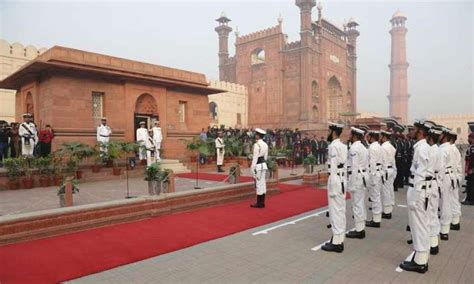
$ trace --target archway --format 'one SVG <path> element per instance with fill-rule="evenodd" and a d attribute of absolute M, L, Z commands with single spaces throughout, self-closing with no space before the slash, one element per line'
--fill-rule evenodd
<path fill-rule="evenodd" d="M 251 55 L 251 63 L 252 65 L 264 63 L 265 61 L 265 50 L 261 48 L 258 48 L 254 50 Z"/>
<path fill-rule="evenodd" d="M 319 119 L 319 114 L 318 107 L 315 105 L 313 105 L 312 110 L 312 120 L 314 121 L 318 121 Z"/>
<path fill-rule="evenodd" d="M 210 117 L 213 122 L 217 122 L 216 121 L 218 117 L 218 105 L 214 102 L 210 102 L 209 105 L 209 113 Z"/>
<path fill-rule="evenodd" d="M 145 94 L 140 95 L 137 100 L 135 106 L 134 120 L 135 128 L 135 134 L 138 127 L 141 121 L 145 121 L 147 129 L 151 128 L 155 120 L 159 120 L 158 108 L 155 100 L 153 96 L 147 93 L 143 93 Z"/>
<path fill-rule="evenodd" d="M 329 79 L 328 83 L 328 87 L 329 97 L 328 95 L 329 103 L 329 120 L 338 120 L 339 118 L 339 113 L 343 111 L 343 105 L 342 88 L 340 83 L 338 79 L 334 76 L 333 76 Z"/>
<path fill-rule="evenodd" d="M 28 92 L 25 98 L 25 112 L 34 115 L 34 105 L 32 96 L 31 92 Z"/>
<path fill-rule="evenodd" d="M 314 100 L 318 100 L 319 98 L 319 87 L 317 82 L 315 81 L 313 81 L 312 84 L 312 97 Z"/>

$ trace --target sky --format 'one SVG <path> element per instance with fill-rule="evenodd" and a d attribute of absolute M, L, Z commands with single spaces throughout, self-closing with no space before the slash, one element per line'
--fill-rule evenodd
<path fill-rule="evenodd" d="M 215 19 L 224 11 L 232 21 L 229 25 L 235 30 L 237 26 L 241 35 L 276 25 L 280 13 L 283 19 L 283 29 L 291 42 L 299 39 L 299 12 L 294 0 L 248 0 L 232 1 L 220 0 L 197 1 L 193 0 L 143 1 L 58 1 L 44 1 L 0 0 L 0 37 L 11 43 L 18 42 L 46 48 L 59 45 L 203 73 L 210 79 L 218 79 L 218 44 Z M 398 8 L 407 16 L 407 60 L 410 65 L 408 70 L 409 114 L 411 119 L 425 117 L 432 114 L 451 114 L 474 113 L 474 44 L 474 1 L 333 1 L 322 1 L 322 16 L 341 26 L 345 19 L 352 17 L 359 23 L 358 54 L 358 111 L 372 112 L 388 116 L 390 45 L 390 18 Z M 232 56 L 235 37 L 232 33 L 228 40 Z M 313 20 L 317 19 L 317 10 L 313 8 Z"/>

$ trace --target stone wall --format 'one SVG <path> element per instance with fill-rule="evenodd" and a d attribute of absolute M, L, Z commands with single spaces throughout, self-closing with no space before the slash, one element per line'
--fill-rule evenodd
<path fill-rule="evenodd" d="M 474 122 L 474 112 L 469 114 L 452 114 L 436 115 L 428 116 L 427 120 L 428 119 L 433 121 L 438 124 L 440 124 L 453 130 L 458 134 L 458 138 L 456 142 L 458 144 L 467 144 L 468 142 L 469 129 L 467 123 L 468 122 Z"/>
<path fill-rule="evenodd" d="M 2 80 L 20 68 L 25 64 L 34 59 L 47 50 L 44 48 L 38 49 L 31 45 L 26 46 L 26 47 L 19 43 L 15 43 L 11 44 L 4 39 L 0 39 L 0 80 Z M 12 90 L 0 89 L 0 120 L 5 120 L 9 122 L 15 121 L 15 95 L 16 91 Z"/>
<path fill-rule="evenodd" d="M 226 90 L 228 92 L 213 95 L 209 95 L 209 103 L 214 102 L 217 106 L 217 116 L 214 120 L 210 112 L 211 122 L 211 126 L 216 125 L 216 126 L 225 125 L 226 127 L 239 128 L 246 128 L 248 119 L 248 95 L 247 88 L 243 85 L 221 81 L 210 81 L 210 87 Z M 237 120 L 240 113 L 240 122 Z"/>

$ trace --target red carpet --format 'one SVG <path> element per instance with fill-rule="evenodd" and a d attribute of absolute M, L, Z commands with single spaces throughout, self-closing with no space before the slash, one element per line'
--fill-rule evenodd
<path fill-rule="evenodd" d="M 199 173 L 199 179 L 205 180 L 216 181 L 223 181 L 227 179 L 228 175 L 226 174 L 205 173 Z M 182 178 L 195 179 L 196 177 L 196 173 L 179 173 L 181 174 L 176 174 L 176 176 Z M 251 177 L 247 176 L 241 176 L 240 178 L 240 182 L 246 182 L 253 181 L 255 180 Z"/>
<path fill-rule="evenodd" d="M 222 237 L 273 222 L 327 205 L 327 196 L 325 190 L 317 190 L 307 186 L 289 185 L 280 185 L 282 193 L 267 198 L 267 208 L 262 210 L 249 208 L 250 201 L 245 201 L 155 218 L 63 235 L 29 242 L 0 246 L 0 283 L 54 283 L 76 278 L 177 250 L 207 241 Z"/>

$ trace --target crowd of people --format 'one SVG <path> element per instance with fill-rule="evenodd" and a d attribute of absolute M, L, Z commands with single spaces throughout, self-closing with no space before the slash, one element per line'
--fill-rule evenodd
<path fill-rule="evenodd" d="M 6 121 L 0 121 L 0 167 L 3 167 L 3 160 L 10 157 L 13 158 L 17 158 L 21 156 L 48 156 L 51 152 L 51 144 L 54 137 L 54 131 L 50 125 L 47 125 L 43 128 L 38 129 L 37 125 L 33 122 L 33 116 L 30 114 L 23 115 L 24 121 L 20 123 L 18 122 L 13 122 L 9 123 Z"/>

